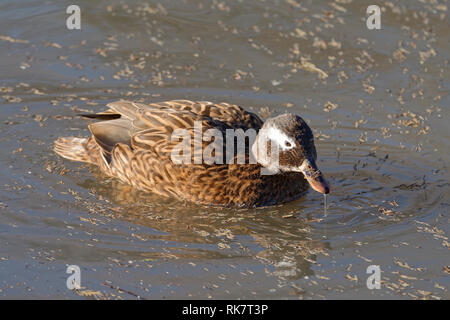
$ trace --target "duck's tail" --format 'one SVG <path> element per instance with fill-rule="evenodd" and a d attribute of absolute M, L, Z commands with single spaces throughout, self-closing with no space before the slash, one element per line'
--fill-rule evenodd
<path fill-rule="evenodd" d="M 67 159 L 84 162 L 96 163 L 96 159 L 92 151 L 93 147 L 95 147 L 95 142 L 93 145 L 91 139 L 92 138 L 61 137 L 54 142 L 54 151 L 59 155 Z"/>

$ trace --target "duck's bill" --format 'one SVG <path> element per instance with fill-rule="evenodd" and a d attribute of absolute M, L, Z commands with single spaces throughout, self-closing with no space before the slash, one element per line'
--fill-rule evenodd
<path fill-rule="evenodd" d="M 326 180 L 321 172 L 316 165 L 314 160 L 304 160 L 303 164 L 300 167 L 301 172 L 303 173 L 306 179 L 310 185 L 314 190 L 323 194 L 327 194 L 330 193 L 331 189 L 330 185 Z"/>

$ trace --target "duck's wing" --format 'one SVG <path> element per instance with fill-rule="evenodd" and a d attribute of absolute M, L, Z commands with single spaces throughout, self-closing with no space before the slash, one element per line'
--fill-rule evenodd
<path fill-rule="evenodd" d="M 227 103 L 214 103 L 206 101 L 175 100 L 149 104 L 135 103 L 130 101 L 120 100 L 122 101 L 113 102 L 107 105 L 110 109 L 106 113 L 111 116 L 115 114 L 119 114 L 123 117 L 131 119 L 135 119 L 139 109 L 148 110 L 152 110 L 157 109 L 167 111 L 187 111 L 195 115 L 194 118 L 209 118 L 223 122 L 232 128 L 251 129 L 259 130 L 264 122 L 255 114 L 247 111 L 240 107 L 239 106 Z"/>
<path fill-rule="evenodd" d="M 138 110 L 138 118 L 132 122 L 135 128 L 140 128 L 147 127 L 144 130 L 135 132 L 131 138 L 131 145 L 133 149 L 142 149 L 151 151 L 161 159 L 167 159 L 171 157 L 175 147 L 180 152 L 189 153 L 191 157 L 191 163 L 195 162 L 194 156 L 199 157 L 208 145 L 215 150 L 217 157 L 223 157 L 226 131 L 228 129 L 233 129 L 226 123 L 219 120 L 193 113 L 187 110 L 160 109 L 152 108 L 147 108 Z M 215 136 L 209 140 L 201 139 L 207 135 L 212 134 Z M 213 128 L 215 131 L 208 131 Z"/>
<path fill-rule="evenodd" d="M 186 137 L 194 139 L 199 135 L 212 134 L 213 138 L 206 140 L 200 139 L 198 146 L 190 140 L 191 154 L 191 161 L 195 162 L 195 158 L 206 150 L 210 151 L 215 160 L 221 159 L 225 160 L 225 138 L 227 129 L 253 129 L 258 130 L 262 124 L 261 118 L 252 113 L 248 112 L 237 106 L 225 103 L 219 104 L 213 104 L 209 102 L 197 102 L 185 100 L 177 100 L 159 103 L 145 104 L 123 101 L 119 101 L 108 104 L 109 110 L 98 114 L 98 118 L 111 120 L 94 123 L 89 126 L 95 140 L 102 150 L 106 161 L 110 161 L 112 150 L 117 143 L 127 144 L 132 150 L 144 150 L 151 151 L 157 157 L 161 159 L 167 159 L 172 156 L 175 147 L 181 150 L 180 142 L 184 142 Z M 91 119 L 97 116 L 91 114 Z M 215 131 L 207 131 L 212 128 Z"/>

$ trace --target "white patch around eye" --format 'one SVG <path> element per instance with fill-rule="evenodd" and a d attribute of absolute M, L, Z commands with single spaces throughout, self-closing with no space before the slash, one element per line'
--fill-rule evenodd
<path fill-rule="evenodd" d="M 286 151 L 291 149 L 295 147 L 296 146 L 294 140 L 286 135 L 286 134 L 279 129 L 275 127 L 270 127 L 267 131 L 267 137 L 271 140 L 276 142 L 279 146 L 281 150 Z"/>

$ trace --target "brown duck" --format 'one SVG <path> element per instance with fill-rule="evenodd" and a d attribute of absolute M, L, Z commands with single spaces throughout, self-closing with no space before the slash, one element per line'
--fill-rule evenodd
<path fill-rule="evenodd" d="M 273 205 L 298 198 L 306 192 L 308 184 L 316 191 L 327 194 L 331 189 L 316 165 L 317 156 L 312 131 L 300 116 L 285 114 L 263 121 L 256 115 L 232 104 L 201 101 L 176 100 L 145 105 L 128 101 L 119 101 L 108 104 L 109 110 L 97 114 L 83 115 L 84 117 L 102 120 L 89 125 L 92 136 L 88 138 L 62 137 L 55 141 L 54 151 L 66 159 L 96 164 L 101 171 L 141 190 L 206 205 L 248 207 Z"/>

